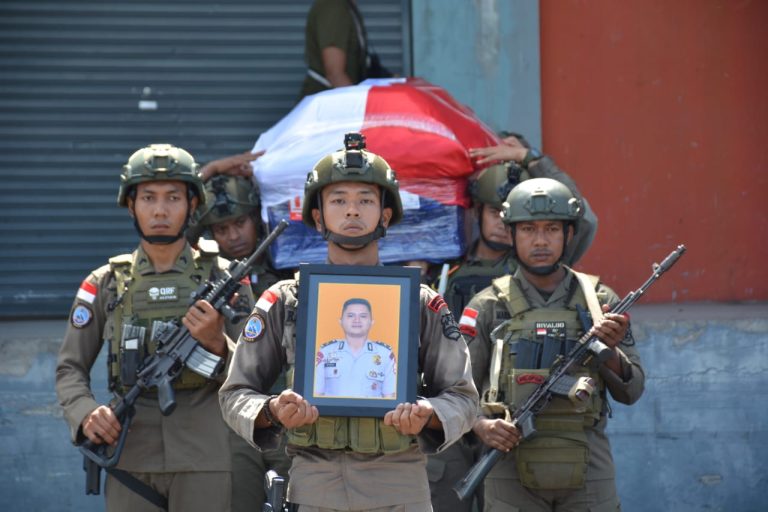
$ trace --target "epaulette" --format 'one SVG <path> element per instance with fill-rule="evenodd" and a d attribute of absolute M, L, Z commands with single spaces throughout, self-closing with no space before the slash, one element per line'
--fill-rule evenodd
<path fill-rule="evenodd" d="M 383 342 L 379 341 L 374 341 L 375 344 L 380 345 L 384 347 L 390 351 L 393 351 L 392 347 L 389 345 Z"/>
<path fill-rule="evenodd" d="M 127 253 L 128 254 L 123 254 L 112 257 L 108 260 L 109 264 L 112 269 L 123 266 L 128 266 L 132 265 L 133 259 L 133 254 Z"/>
<path fill-rule="evenodd" d="M 321 345 L 321 349 L 326 347 L 334 343 L 340 343 L 340 347 L 338 348 L 343 348 L 344 340 L 334 339 L 333 339 Z"/>

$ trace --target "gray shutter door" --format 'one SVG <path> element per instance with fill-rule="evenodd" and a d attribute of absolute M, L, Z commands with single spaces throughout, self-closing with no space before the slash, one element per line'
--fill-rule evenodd
<path fill-rule="evenodd" d="M 305 71 L 303 59 L 305 18 L 312 1 L 202 1 L 21 0 L 0 2 L 0 256 L 0 318 L 65 316 L 81 280 L 113 255 L 132 251 L 138 242 L 126 210 L 115 206 L 121 167 L 133 151 L 150 143 L 169 142 L 187 149 L 201 162 L 249 150 L 259 135 L 293 107 Z M 385 66 L 402 76 L 409 72 L 409 2 L 402 0 L 360 2 L 371 40 Z"/>

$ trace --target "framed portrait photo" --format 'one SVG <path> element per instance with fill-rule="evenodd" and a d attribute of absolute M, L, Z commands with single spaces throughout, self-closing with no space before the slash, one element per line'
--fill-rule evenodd
<path fill-rule="evenodd" d="M 299 268 L 299 295 L 294 382 L 293 389 L 318 408 L 321 415 L 382 417 L 399 403 L 416 401 L 420 319 L 419 306 L 419 269 L 415 267 L 379 266 L 353 266 L 302 264 Z"/>

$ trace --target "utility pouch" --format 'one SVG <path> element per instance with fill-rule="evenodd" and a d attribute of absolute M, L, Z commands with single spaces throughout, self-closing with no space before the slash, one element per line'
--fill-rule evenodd
<path fill-rule="evenodd" d="M 577 417 L 572 419 L 574 428 L 578 427 L 579 431 L 559 432 L 552 434 L 539 432 L 536 436 L 524 442 L 517 447 L 515 457 L 518 474 L 523 486 L 533 489 L 542 490 L 584 488 L 589 457 L 589 450 L 585 434 L 581 425 L 581 419 Z"/>
<path fill-rule="evenodd" d="M 516 353 L 514 363 L 514 368 L 540 368 L 541 357 L 542 353 L 542 344 L 533 340 L 521 339 L 514 342 L 514 347 L 510 342 L 510 355 L 514 349 Z"/>
<path fill-rule="evenodd" d="M 352 417 L 349 421 L 350 446 L 354 451 L 362 453 L 371 454 L 380 453 L 380 448 L 377 425 L 377 418 Z"/>
<path fill-rule="evenodd" d="M 135 385 L 138 370 L 142 362 L 144 339 L 146 332 L 146 328 L 141 326 L 136 326 L 128 324 L 124 324 L 122 331 L 120 346 L 120 380 L 123 385 L 129 387 Z"/>

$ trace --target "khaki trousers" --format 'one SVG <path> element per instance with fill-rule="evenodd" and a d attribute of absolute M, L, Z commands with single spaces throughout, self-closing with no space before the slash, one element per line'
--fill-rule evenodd
<path fill-rule="evenodd" d="M 212 511 L 229 512 L 231 500 L 231 472 L 183 472 L 181 473 L 130 473 L 135 477 L 168 498 L 169 512 L 208 512 Z M 105 489 L 106 511 L 111 512 L 162 512 L 162 510 L 128 488 L 111 476 L 107 475 Z"/>
<path fill-rule="evenodd" d="M 579 489 L 545 490 L 536 490 L 523 487 L 518 479 L 486 478 L 485 483 L 485 512 L 492 512 L 620 512 L 621 508 L 616 489 L 614 479 L 588 480 L 583 488 Z"/>

